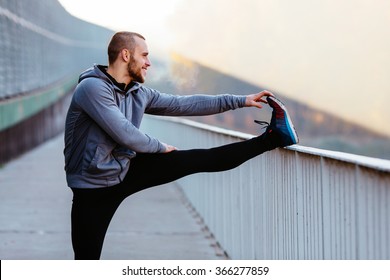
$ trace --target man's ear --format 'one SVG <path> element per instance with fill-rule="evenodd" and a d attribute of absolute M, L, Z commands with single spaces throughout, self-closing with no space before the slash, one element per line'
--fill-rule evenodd
<path fill-rule="evenodd" d="M 123 61 L 128 62 L 130 59 L 130 54 L 129 50 L 125 49 L 124 48 L 121 52 L 121 57 Z"/>

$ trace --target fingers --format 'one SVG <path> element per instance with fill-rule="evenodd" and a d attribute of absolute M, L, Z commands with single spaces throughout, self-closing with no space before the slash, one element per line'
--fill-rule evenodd
<path fill-rule="evenodd" d="M 264 98 L 262 97 L 274 96 L 273 93 L 270 92 L 266 90 L 264 90 L 258 93 L 259 99 L 258 101 L 260 101 L 264 103 L 267 103 L 267 101 L 261 98 Z"/>
<path fill-rule="evenodd" d="M 274 96 L 274 94 L 272 92 L 265 90 L 261 91 L 260 94 L 263 94 L 265 96 Z"/>
<path fill-rule="evenodd" d="M 256 107 L 261 109 L 262 107 L 261 103 L 268 104 L 268 103 L 265 98 L 269 96 L 274 96 L 270 91 L 264 90 L 260 92 L 255 94 L 249 95 L 248 94 L 247 99 L 246 106 L 252 107 Z"/>
<path fill-rule="evenodd" d="M 174 146 L 164 143 L 163 144 L 165 147 L 165 152 L 163 153 L 168 153 L 174 151 L 174 150 L 178 150 L 178 148 Z"/>

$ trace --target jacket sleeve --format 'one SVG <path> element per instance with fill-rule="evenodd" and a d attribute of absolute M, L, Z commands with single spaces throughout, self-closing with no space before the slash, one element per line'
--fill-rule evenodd
<path fill-rule="evenodd" d="M 109 87 L 105 83 L 95 79 L 84 79 L 78 86 L 75 95 L 75 101 L 99 126 L 103 130 L 116 142 L 122 146 L 124 146 L 136 152 L 149 153 L 163 152 L 165 148 L 161 142 L 143 133 L 129 121 L 119 109 Z"/>
<path fill-rule="evenodd" d="M 240 96 L 228 94 L 218 95 L 210 95 L 198 94 L 186 96 L 181 96 L 162 93 L 152 89 L 146 88 L 147 93 L 151 96 L 145 112 L 149 114 L 173 116 L 195 116 L 210 115 L 225 112 L 225 111 L 237 109 L 245 106 L 245 96 Z"/>

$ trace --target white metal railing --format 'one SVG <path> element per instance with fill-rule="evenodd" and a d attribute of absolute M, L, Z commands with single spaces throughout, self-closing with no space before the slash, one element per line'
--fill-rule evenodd
<path fill-rule="evenodd" d="M 390 161 L 305 147 L 295 145 L 285 149 L 277 149 L 259 156 L 230 171 L 215 173 L 191 175 L 179 180 L 179 184 L 218 241 L 232 259 L 390 259 Z M 146 117 L 143 126 L 144 130 L 166 142 L 182 149 L 216 146 L 253 137 L 249 135 L 208 126 L 183 119 Z"/>

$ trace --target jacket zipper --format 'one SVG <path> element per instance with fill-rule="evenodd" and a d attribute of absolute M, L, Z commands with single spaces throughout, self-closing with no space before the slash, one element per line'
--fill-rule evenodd
<path fill-rule="evenodd" d="M 125 96 L 125 116 L 127 119 L 127 101 L 128 93 L 126 93 Z"/>
<path fill-rule="evenodd" d="M 122 183 L 122 181 L 120 177 L 120 174 L 124 173 L 123 172 L 123 168 L 120 162 L 113 153 L 112 155 L 113 157 L 119 165 L 121 170 L 121 171 L 118 177 L 120 183 Z M 128 94 L 125 94 L 125 116 L 127 119 L 127 98 Z"/>

